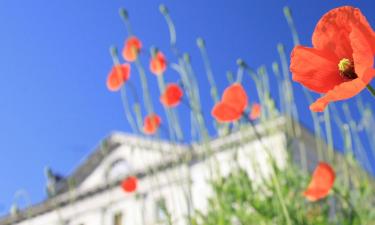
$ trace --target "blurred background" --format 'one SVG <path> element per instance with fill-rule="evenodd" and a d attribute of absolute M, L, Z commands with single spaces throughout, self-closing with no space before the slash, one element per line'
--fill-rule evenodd
<path fill-rule="evenodd" d="M 190 53 L 200 88 L 206 87 L 208 82 L 204 72 L 204 67 L 196 43 L 196 38 L 201 37 L 205 40 L 214 75 L 219 88 L 220 94 L 227 85 L 226 71 L 237 71 L 236 60 L 241 56 L 253 69 L 265 64 L 270 73 L 272 63 L 279 60 L 276 44 L 283 43 L 288 56 L 293 47 L 291 34 L 283 13 L 283 6 L 291 7 L 301 44 L 311 46 L 311 36 L 316 23 L 322 15 L 334 7 L 350 5 L 360 8 L 373 27 L 375 26 L 374 1 L 357 1 L 319 0 L 313 1 L 289 0 L 261 0 L 207 1 L 191 0 L 187 1 L 109 0 L 105 1 L 95 0 L 88 1 L 78 0 L 51 1 L 43 0 L 1 0 L 0 5 L 0 151 L 0 215 L 7 212 L 13 200 L 15 192 L 20 189 L 27 190 L 32 203 L 38 202 L 45 198 L 45 180 L 44 169 L 46 165 L 67 176 L 93 149 L 100 141 L 112 131 L 116 130 L 130 132 L 130 128 L 124 116 L 119 94 L 108 91 L 105 84 L 112 62 L 109 52 L 109 46 L 115 45 L 121 48 L 127 35 L 125 27 L 118 14 L 118 9 L 123 6 L 128 10 L 134 33 L 141 39 L 146 50 L 153 44 L 165 52 L 166 56 L 173 62 L 172 54 L 169 50 L 169 35 L 168 28 L 158 9 L 160 3 L 166 4 L 175 23 L 177 34 L 177 46 L 181 51 Z M 301 122 L 312 130 L 312 121 L 308 107 L 299 84 L 294 83 L 296 102 Z M 255 85 L 246 79 L 243 83 L 249 94 L 250 101 L 256 101 Z M 209 113 L 213 104 L 207 91 L 202 94 L 202 104 L 207 106 L 207 118 L 211 117 Z M 149 79 L 150 94 L 158 97 L 157 79 Z M 178 75 L 169 68 L 164 76 L 167 81 L 178 81 Z M 348 101 L 353 117 L 359 118 L 355 98 Z M 375 102 L 367 91 L 362 91 L 361 98 L 375 108 Z M 336 127 L 334 130 L 335 147 L 341 150 L 343 144 Z M 277 102 L 277 90 L 272 86 L 277 84 L 271 80 L 271 89 L 276 91 L 272 94 Z M 187 116 L 188 108 L 179 112 L 180 118 Z M 133 73 L 134 83 L 140 82 Z M 186 136 L 184 142 L 190 142 L 191 138 Z M 162 112 L 160 104 L 155 110 Z M 183 130 L 188 129 L 187 125 L 182 124 Z M 337 108 L 341 109 L 341 104 L 337 104 Z M 146 64 L 148 59 L 144 58 Z"/>

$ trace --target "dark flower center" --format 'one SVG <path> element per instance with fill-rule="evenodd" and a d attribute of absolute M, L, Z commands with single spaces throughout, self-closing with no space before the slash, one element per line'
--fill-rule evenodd
<path fill-rule="evenodd" d="M 352 62 L 348 59 L 346 58 L 342 58 L 344 59 L 341 59 L 338 65 L 338 68 L 341 76 L 343 77 L 351 80 L 356 78 L 358 77 L 356 73 L 355 72 L 354 66 Z"/>

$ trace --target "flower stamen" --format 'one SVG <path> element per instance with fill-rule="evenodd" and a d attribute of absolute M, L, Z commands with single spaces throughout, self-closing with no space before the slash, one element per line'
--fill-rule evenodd
<path fill-rule="evenodd" d="M 356 78 L 358 77 L 356 73 L 355 72 L 353 63 L 349 59 L 345 58 L 341 59 L 338 65 L 338 68 L 341 76 L 343 77 L 351 80 Z"/>

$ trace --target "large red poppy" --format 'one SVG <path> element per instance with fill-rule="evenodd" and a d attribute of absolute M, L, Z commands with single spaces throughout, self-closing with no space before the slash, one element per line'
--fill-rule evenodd
<path fill-rule="evenodd" d="M 237 120 L 241 118 L 248 104 L 248 100 L 247 95 L 241 84 L 236 83 L 226 88 L 223 94 L 221 101 L 216 104 L 212 110 L 211 114 L 217 121 L 222 122 L 232 122 Z"/>
<path fill-rule="evenodd" d="M 158 115 L 154 114 L 149 114 L 151 115 L 146 116 L 144 120 L 143 132 L 146 134 L 150 135 L 155 134 L 160 126 L 161 122 L 161 118 Z"/>
<path fill-rule="evenodd" d="M 130 176 L 126 178 L 121 182 L 121 186 L 124 191 L 129 193 L 133 192 L 137 189 L 137 185 L 138 181 L 136 177 L 134 176 Z"/>
<path fill-rule="evenodd" d="M 153 74 L 157 75 L 161 75 L 165 72 L 167 65 L 167 61 L 163 53 L 159 51 L 151 58 L 150 65 L 150 70 Z"/>
<path fill-rule="evenodd" d="M 348 6 L 332 9 L 322 17 L 315 28 L 312 38 L 313 48 L 301 46 L 295 47 L 291 55 L 291 62 L 290 69 L 293 75 L 293 80 L 298 82 L 311 90 L 325 95 L 320 98 L 310 106 L 311 111 L 322 112 L 330 102 L 351 98 L 360 92 L 368 85 L 375 75 L 375 71 L 373 68 L 375 49 L 375 34 L 364 16 L 359 9 Z"/>
<path fill-rule="evenodd" d="M 316 201 L 320 199 L 325 198 L 329 193 L 334 184 L 335 178 L 335 173 L 331 166 L 329 164 L 322 162 L 320 162 L 314 172 L 310 183 L 304 193 L 303 193 L 306 198 L 311 201 Z"/>
<path fill-rule="evenodd" d="M 164 106 L 169 107 L 173 107 L 177 106 L 180 102 L 182 97 L 183 97 L 183 92 L 179 85 L 174 83 L 170 83 L 172 84 L 168 84 L 163 94 L 161 95 L 160 100 Z"/>
<path fill-rule="evenodd" d="M 142 43 L 137 37 L 133 36 L 131 37 L 129 37 L 125 42 L 124 49 L 123 47 L 122 55 L 125 60 L 129 62 L 134 62 L 137 58 L 140 51 L 142 47 Z"/>
<path fill-rule="evenodd" d="M 111 91 L 118 91 L 125 82 L 129 79 L 130 75 L 130 65 L 128 64 L 120 64 L 113 66 L 113 67 L 110 72 L 107 79 L 107 88 Z"/>

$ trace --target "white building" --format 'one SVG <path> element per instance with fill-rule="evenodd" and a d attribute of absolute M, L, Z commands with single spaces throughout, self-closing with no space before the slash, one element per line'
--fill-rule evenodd
<path fill-rule="evenodd" d="M 273 121 L 256 126 L 257 133 L 262 136 L 262 142 L 258 139 L 252 127 L 246 127 L 230 135 L 213 140 L 206 145 L 193 144 L 189 145 L 182 145 L 120 133 L 114 133 L 105 139 L 89 157 L 69 176 L 49 184 L 55 193 L 43 202 L 12 213 L 0 219 L 0 225 L 112 225 L 163 224 L 166 216 L 163 208 L 166 207 L 172 218 L 173 224 L 186 224 L 187 215 L 194 209 L 204 210 L 206 206 L 206 200 L 210 193 L 210 187 L 207 182 L 213 175 L 209 171 L 220 171 L 220 175 L 227 175 L 234 166 L 239 165 L 247 170 L 250 176 L 256 181 L 259 176 L 259 171 L 265 174 L 269 171 L 266 149 L 271 150 L 279 166 L 284 166 L 286 159 L 286 144 L 288 136 L 285 131 L 286 119 L 281 117 Z M 297 125 L 301 132 L 300 140 L 295 139 L 291 141 L 293 150 L 301 150 L 299 145 L 302 139 L 307 149 L 310 167 L 316 162 L 314 143 L 314 137 L 302 127 Z M 125 193 L 119 185 L 121 180 L 130 174 L 134 175 L 139 179 L 137 191 L 133 193 Z M 298 162 L 298 151 L 294 153 Z"/>

